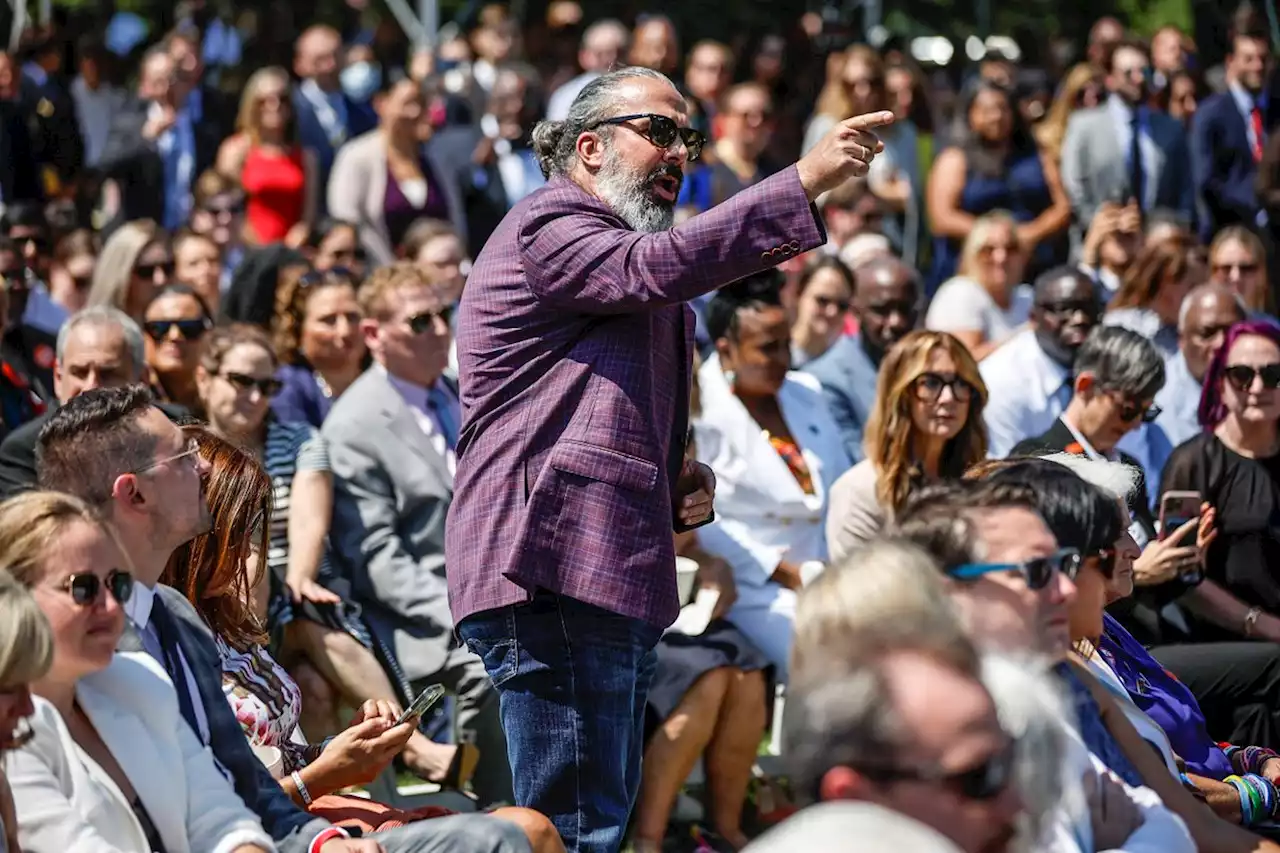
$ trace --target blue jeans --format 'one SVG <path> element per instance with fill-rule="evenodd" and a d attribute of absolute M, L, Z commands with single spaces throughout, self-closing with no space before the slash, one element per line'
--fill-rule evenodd
<path fill-rule="evenodd" d="M 617 853 L 639 789 L 647 695 L 656 663 L 655 648 L 663 632 L 653 625 L 552 593 L 540 592 L 529 603 L 482 612 L 467 618 L 457 628 L 469 649 L 481 658 L 498 692 L 517 805 L 537 810 L 553 821 L 569 853 Z"/>

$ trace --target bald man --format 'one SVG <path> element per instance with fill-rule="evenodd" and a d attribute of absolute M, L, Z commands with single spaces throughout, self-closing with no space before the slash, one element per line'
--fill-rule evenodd
<path fill-rule="evenodd" d="M 318 186 L 326 186 L 337 148 L 348 140 L 373 129 L 378 121 L 370 103 L 357 103 L 343 94 L 339 81 L 342 41 L 337 31 L 327 26 L 317 25 L 304 30 L 295 43 L 294 70 L 300 81 L 295 88 L 292 99 L 297 123 L 299 139 L 303 147 L 316 152 Z M 320 205 L 325 205 L 324 193 L 320 193 Z"/>
<path fill-rule="evenodd" d="M 1166 363 L 1166 384 L 1154 401 L 1162 410 L 1156 424 L 1162 428 L 1174 447 L 1201 433 L 1197 415 L 1202 382 L 1210 360 L 1223 341 L 1226 329 L 1231 325 L 1246 319 L 1247 311 L 1241 298 L 1229 284 L 1207 283 L 1193 288 L 1183 300 L 1178 322 L 1179 353 Z"/>
<path fill-rule="evenodd" d="M 564 120 L 574 99 L 589 82 L 615 66 L 625 54 L 630 40 L 630 32 L 621 22 L 613 19 L 605 19 L 592 24 L 583 34 L 577 60 L 583 72 L 557 88 L 548 101 L 546 119 L 555 121 Z"/>

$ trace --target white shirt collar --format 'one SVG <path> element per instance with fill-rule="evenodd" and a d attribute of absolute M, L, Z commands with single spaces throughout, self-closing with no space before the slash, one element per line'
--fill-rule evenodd
<path fill-rule="evenodd" d="M 132 594 L 124 609 L 127 615 L 139 631 L 143 631 L 147 629 L 154 602 L 155 594 L 154 589 L 146 586 L 140 581 L 135 580 Z"/>
<path fill-rule="evenodd" d="M 1096 450 L 1080 432 L 1069 421 L 1064 415 L 1060 418 L 1075 440 L 1081 447 L 1088 458 L 1095 460 L 1115 461 L 1116 454 L 1114 450 L 1111 457 L 1107 456 Z"/>

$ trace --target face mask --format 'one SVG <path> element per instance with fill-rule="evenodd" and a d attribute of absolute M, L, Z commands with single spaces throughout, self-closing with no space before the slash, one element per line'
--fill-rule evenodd
<path fill-rule="evenodd" d="M 379 66 L 369 62 L 361 61 L 347 67 L 340 73 L 340 81 L 343 92 L 354 101 L 361 102 L 369 100 L 381 86 L 381 70 Z"/>

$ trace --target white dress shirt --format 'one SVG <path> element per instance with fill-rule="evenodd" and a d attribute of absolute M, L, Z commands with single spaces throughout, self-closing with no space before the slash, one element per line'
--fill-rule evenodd
<path fill-rule="evenodd" d="M 980 374 L 988 390 L 988 399 L 983 414 L 988 433 L 988 457 L 994 459 L 1005 458 L 1019 442 L 1043 434 L 1063 412 L 1072 395 L 1069 369 L 1050 358 L 1040 346 L 1032 329 L 1024 329 L 979 363 Z"/>
<path fill-rule="evenodd" d="M 444 427 L 430 405 L 429 396 L 432 391 L 438 391 L 444 394 L 449 401 L 449 414 L 452 418 L 454 431 L 459 430 L 461 423 L 461 409 L 459 399 L 442 377 L 430 388 L 424 387 L 395 376 L 387 372 L 387 377 L 390 383 L 404 399 L 409 406 L 420 428 L 431 444 L 445 460 L 450 475 L 455 475 L 457 462 L 455 450 L 449 446 Z"/>

